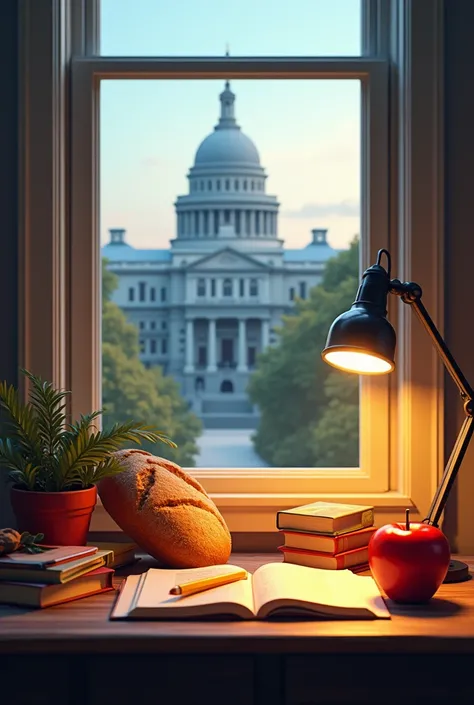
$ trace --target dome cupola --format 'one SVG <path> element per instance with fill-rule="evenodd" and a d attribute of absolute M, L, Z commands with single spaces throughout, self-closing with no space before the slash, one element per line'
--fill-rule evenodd
<path fill-rule="evenodd" d="M 197 150 L 194 163 L 196 167 L 221 164 L 232 164 L 260 166 L 260 160 L 258 151 L 252 140 L 243 133 L 235 118 L 235 95 L 231 90 L 229 81 L 226 81 L 224 90 L 219 96 L 221 107 L 219 120 L 212 133 L 205 138 Z"/>

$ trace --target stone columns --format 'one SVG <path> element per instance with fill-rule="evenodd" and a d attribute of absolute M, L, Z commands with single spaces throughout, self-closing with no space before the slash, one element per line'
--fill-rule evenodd
<path fill-rule="evenodd" d="M 255 236 L 256 232 L 256 211 L 252 210 L 250 212 L 250 236 Z"/>
<path fill-rule="evenodd" d="M 191 318 L 186 321 L 186 358 L 184 372 L 186 373 L 190 373 L 194 372 L 194 322 Z"/>
<path fill-rule="evenodd" d="M 204 213 L 201 209 L 198 213 L 199 226 L 198 231 L 198 236 L 203 238 L 204 234 Z"/>
<path fill-rule="evenodd" d="M 242 318 L 238 320 L 239 325 L 238 340 L 238 362 L 237 371 L 242 372 L 246 372 L 248 368 L 247 367 L 247 363 L 246 354 L 247 350 L 246 337 L 246 320 Z"/>
<path fill-rule="evenodd" d="M 216 361 L 216 320 L 212 318 L 208 320 L 208 353 L 207 368 L 207 372 L 214 372 L 217 370 Z"/>
<path fill-rule="evenodd" d="M 263 352 L 269 345 L 270 329 L 269 320 L 265 319 L 261 319 L 261 351 Z"/>

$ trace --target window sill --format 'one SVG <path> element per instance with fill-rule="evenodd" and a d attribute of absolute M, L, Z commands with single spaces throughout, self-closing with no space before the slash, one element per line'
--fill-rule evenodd
<path fill-rule="evenodd" d="M 276 515 L 277 511 L 309 503 L 320 499 L 327 501 L 373 505 L 376 511 L 376 525 L 400 521 L 404 509 L 409 506 L 414 522 L 423 518 L 411 499 L 402 493 L 390 491 L 382 493 L 373 493 L 317 494 L 273 494 L 267 493 L 253 494 L 221 493 L 211 494 L 211 497 L 224 517 L 231 533 L 264 533 L 276 531 Z M 91 522 L 91 532 L 120 532 L 121 530 L 104 508 L 99 498 Z"/>

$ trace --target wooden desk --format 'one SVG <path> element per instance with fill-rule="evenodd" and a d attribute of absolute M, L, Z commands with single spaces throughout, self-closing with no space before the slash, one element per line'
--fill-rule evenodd
<path fill-rule="evenodd" d="M 0 606 L 0 703 L 7 705 L 44 705 L 51 702 L 67 705 L 206 705 L 344 705 L 413 705 L 449 705 L 460 695 L 472 702 L 470 678 L 474 668 L 474 579 L 464 583 L 442 586 L 430 606 L 403 607 L 388 603 L 393 619 L 368 621 L 232 622 L 111 622 L 107 620 L 115 594 L 109 593 L 40 611 Z M 278 560 L 274 555 L 236 554 L 230 560 L 252 571 L 268 560 Z M 140 572 L 152 564 L 143 559 L 129 571 Z"/>

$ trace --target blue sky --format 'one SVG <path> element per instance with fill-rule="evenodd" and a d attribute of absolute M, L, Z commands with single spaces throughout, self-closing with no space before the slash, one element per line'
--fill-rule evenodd
<path fill-rule="evenodd" d="M 345 245 L 359 229 L 360 143 L 360 87 L 357 81 L 246 81 L 231 81 L 236 97 L 236 116 L 244 132 L 255 142 L 268 175 L 266 192 L 277 195 L 280 202 L 279 232 L 288 246 L 299 247 L 308 243 L 311 227 L 329 227 L 329 239 L 337 248 Z M 188 192 L 186 175 L 201 140 L 214 129 L 219 113 L 218 96 L 223 87 L 223 81 L 110 81 L 101 83 L 101 240 L 106 241 L 109 227 L 126 227 L 130 244 L 139 247 L 167 247 L 175 234 L 174 201 L 177 195 Z M 232 55 L 352 55 L 360 53 L 360 0 L 241 0 L 236 4 L 213 0 L 102 0 L 101 49 L 103 55 L 222 56 L 228 43 Z"/>

